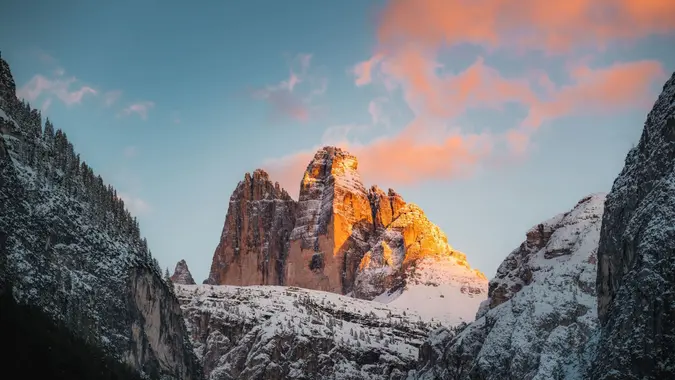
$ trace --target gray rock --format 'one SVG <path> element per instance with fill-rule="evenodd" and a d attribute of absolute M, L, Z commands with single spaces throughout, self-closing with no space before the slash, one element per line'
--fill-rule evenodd
<path fill-rule="evenodd" d="M 619 379 L 675 379 L 675 73 L 664 85 L 663 91 L 649 114 L 639 143 L 627 155 L 624 167 L 607 198 L 598 252 L 598 311 L 601 327 L 591 378 L 600 380 Z"/>

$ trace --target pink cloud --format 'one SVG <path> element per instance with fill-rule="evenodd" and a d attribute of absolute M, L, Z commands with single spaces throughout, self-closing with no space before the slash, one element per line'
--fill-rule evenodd
<path fill-rule="evenodd" d="M 626 0 L 574 0 L 566 2 L 551 2 L 524 0 L 516 8 L 513 3 L 500 0 L 467 1 L 461 0 L 391 0 L 382 12 L 377 29 L 377 45 L 371 58 L 356 64 L 352 69 L 357 87 L 376 82 L 383 84 L 391 94 L 393 89 L 400 89 L 407 105 L 414 113 L 414 119 L 397 135 L 371 142 L 360 153 L 366 159 L 361 159 L 365 172 L 370 162 L 386 162 L 393 171 L 381 168 L 371 173 L 372 177 L 385 176 L 394 181 L 405 182 L 439 178 L 452 178 L 476 168 L 484 161 L 497 154 L 495 147 L 504 146 L 515 156 L 524 156 L 530 144 L 530 137 L 543 123 L 572 114 L 612 114 L 624 110 L 647 107 L 653 99 L 653 85 L 665 76 L 662 65 L 658 62 L 649 60 L 617 63 L 603 67 L 591 67 L 592 56 L 576 60 L 568 67 L 571 83 L 557 86 L 543 70 L 533 70 L 519 77 L 505 77 L 498 69 L 491 67 L 480 57 L 460 73 L 449 74 L 438 59 L 439 53 L 454 45 L 465 43 L 481 45 L 492 54 L 508 51 L 542 51 L 549 55 L 583 51 L 589 48 L 599 51 L 612 43 L 634 41 L 651 34 L 667 34 L 675 32 L 675 2 Z M 501 133 L 493 133 L 481 137 L 480 153 L 476 153 L 476 136 L 458 131 L 448 132 L 447 126 L 469 109 L 500 109 L 510 102 L 522 105 L 529 112 L 523 123 Z M 371 102 L 369 112 L 374 123 L 383 118 L 383 112 Z M 397 157 L 407 157 L 393 165 L 390 159 L 379 161 L 388 149 Z M 442 160 L 427 160 L 427 152 L 460 164 L 463 170 Z M 444 149 L 451 149 L 454 153 L 446 158 Z"/>
<path fill-rule="evenodd" d="M 373 83 L 383 84 L 391 96 L 399 88 L 406 104 L 413 112 L 414 118 L 398 133 L 362 144 L 354 142 L 353 135 L 363 127 L 349 124 L 326 129 L 322 141 L 349 149 L 359 158 L 360 171 L 365 180 L 389 185 L 414 183 L 427 180 L 466 177 L 486 163 L 515 162 L 526 156 L 531 144 L 531 137 L 544 123 L 570 115 L 613 115 L 627 110 L 648 108 L 654 97 L 655 85 L 665 78 L 662 63 L 651 60 L 619 62 L 603 66 L 591 65 L 594 57 L 578 53 L 590 48 L 599 51 L 615 43 L 632 42 L 653 34 L 667 34 L 675 32 L 675 2 L 652 0 L 573 0 L 566 2 L 523 0 L 519 6 L 500 0 L 467 1 L 463 0 L 391 0 L 382 12 L 377 30 L 378 43 L 371 58 L 357 64 L 351 70 L 357 87 Z M 565 84 L 554 83 L 544 70 L 530 70 L 518 77 L 506 76 L 480 58 L 460 72 L 449 73 L 438 59 L 439 53 L 451 45 L 471 43 L 483 46 L 490 53 L 542 51 L 549 55 L 573 53 L 567 67 L 570 81 Z M 467 109 L 501 109 L 510 102 L 521 105 L 527 112 L 525 119 L 503 132 L 467 133 L 460 128 L 449 129 Z M 271 175 L 295 195 L 304 170 L 317 148 L 294 153 L 266 163 Z M 386 116 L 379 102 L 370 101 L 368 109 L 373 124 L 383 123 Z"/>
<path fill-rule="evenodd" d="M 71 90 L 71 86 L 76 82 L 76 78 L 72 77 L 67 79 L 50 79 L 41 75 L 35 75 L 29 82 L 17 91 L 17 96 L 33 102 L 42 96 L 54 96 L 60 100 L 65 104 L 69 106 L 80 103 L 86 94 L 96 95 L 98 91 L 88 86 L 80 86 L 79 88 Z"/>
<path fill-rule="evenodd" d="M 128 116 L 134 113 L 140 116 L 142 120 L 146 120 L 148 116 L 149 110 L 155 106 L 154 102 L 150 101 L 142 101 L 130 105 L 123 109 L 120 115 L 124 116 Z"/>

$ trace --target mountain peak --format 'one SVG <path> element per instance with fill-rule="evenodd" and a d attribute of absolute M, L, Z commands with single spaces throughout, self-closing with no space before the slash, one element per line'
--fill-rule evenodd
<path fill-rule="evenodd" d="M 194 285 L 196 284 L 190 272 L 186 261 L 183 259 L 176 264 L 175 269 L 173 274 L 170 278 L 172 282 L 176 284 L 187 285 Z"/>

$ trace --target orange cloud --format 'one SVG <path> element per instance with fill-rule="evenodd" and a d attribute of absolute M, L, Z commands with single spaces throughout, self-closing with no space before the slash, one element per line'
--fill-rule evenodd
<path fill-rule="evenodd" d="M 672 33 L 675 29 L 675 2 L 662 0 L 571 0 L 563 2 L 527 0 L 391 0 L 381 14 L 377 31 L 378 44 L 372 57 L 352 68 L 357 87 L 380 81 L 390 90 L 400 88 L 405 101 L 414 114 L 413 120 L 395 135 L 361 144 L 346 139 L 353 128 L 340 127 L 330 134 L 341 145 L 359 158 L 360 171 L 366 182 L 387 185 L 407 184 L 433 179 L 447 179 L 470 175 L 475 169 L 488 162 L 505 162 L 526 156 L 532 135 L 543 123 L 571 114 L 609 113 L 648 106 L 653 99 L 653 84 L 666 76 L 660 62 L 647 60 L 617 63 L 603 67 L 591 67 L 588 57 L 576 60 L 574 65 L 568 67 L 569 83 L 564 85 L 555 84 L 544 70 L 532 70 L 519 77 L 506 77 L 480 57 L 460 73 L 449 73 L 438 59 L 440 50 L 456 44 L 471 43 L 486 47 L 490 53 L 508 51 L 540 51 L 551 54 L 577 53 L 585 48 L 602 49 L 617 41 L 633 41 L 652 34 Z M 528 114 L 522 122 L 503 132 L 477 135 L 447 129 L 454 119 L 473 107 L 499 109 L 509 103 L 516 103 L 524 107 Z M 268 164 L 268 171 L 295 196 L 305 168 L 315 153 L 312 149 L 285 157 Z M 374 125 L 387 116 L 372 103 L 369 109 Z"/>
<path fill-rule="evenodd" d="M 381 138 L 369 144 L 363 145 L 344 142 L 334 144 L 347 150 L 356 156 L 359 162 L 359 172 L 366 184 L 378 183 L 384 186 L 399 184 L 409 184 L 431 179 L 442 179 L 469 175 L 478 163 L 488 155 L 491 149 L 491 140 L 489 136 L 477 135 L 465 136 L 453 135 L 436 142 L 414 142 L 402 134 L 391 138 Z M 263 166 L 269 172 L 272 179 L 279 182 L 297 200 L 300 182 L 304 172 L 319 146 L 314 149 L 300 152 L 268 162 Z"/>
<path fill-rule="evenodd" d="M 382 12 L 377 33 L 380 49 L 385 52 L 411 42 L 422 48 L 434 49 L 441 44 L 473 43 L 494 48 L 507 45 L 546 50 L 550 52 L 567 52 L 570 48 L 584 45 L 593 47 L 602 46 L 614 40 L 637 39 L 648 35 L 669 33 L 675 30 L 675 2 L 664 0 L 570 0 L 566 1 L 512 0 L 392 0 Z"/>
<path fill-rule="evenodd" d="M 578 66 L 572 69 L 571 74 L 576 83 L 558 88 L 550 88 L 551 92 L 548 100 L 538 100 L 530 104 L 530 111 L 528 117 L 523 123 L 523 127 L 531 129 L 537 129 L 544 121 L 570 114 L 598 114 L 609 113 L 616 109 L 638 109 L 648 107 L 653 100 L 651 90 L 653 84 L 664 79 L 666 74 L 660 62 L 649 60 L 616 63 L 608 67 L 593 69 L 584 65 Z"/>

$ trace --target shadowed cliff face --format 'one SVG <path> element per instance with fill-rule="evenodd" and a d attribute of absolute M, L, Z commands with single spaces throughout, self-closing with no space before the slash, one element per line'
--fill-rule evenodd
<path fill-rule="evenodd" d="M 194 285 L 195 282 L 190 272 L 187 264 L 185 260 L 180 260 L 176 265 L 174 272 L 170 279 L 174 284 L 189 285 Z"/>
<path fill-rule="evenodd" d="M 615 181 L 606 201 L 598 253 L 598 312 L 602 327 L 592 374 L 593 379 L 622 379 L 626 378 L 655 379 L 675 378 L 675 259 L 675 73 L 667 82 L 646 121 L 640 141 L 627 155 L 624 168 Z"/>
<path fill-rule="evenodd" d="M 246 173 L 244 180 L 238 184 L 230 199 L 229 206 L 219 245 L 215 251 L 209 277 L 206 282 L 210 284 L 247 285 L 280 285 L 284 283 L 283 270 L 288 251 L 288 239 L 295 222 L 296 203 L 278 184 L 270 181 L 267 173 L 259 169 L 252 174 Z"/>

